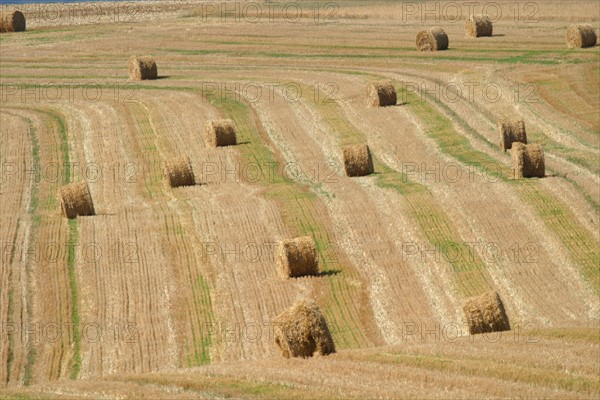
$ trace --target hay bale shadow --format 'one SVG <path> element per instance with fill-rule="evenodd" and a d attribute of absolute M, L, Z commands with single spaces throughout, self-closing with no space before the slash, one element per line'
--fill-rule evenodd
<path fill-rule="evenodd" d="M 96 214 L 98 216 L 116 216 L 120 214 L 116 212 L 102 211 L 97 211 Z"/>
<path fill-rule="evenodd" d="M 563 174 L 553 173 L 551 174 L 546 174 L 544 178 L 566 178 L 567 176 L 567 174 Z"/>
<path fill-rule="evenodd" d="M 342 271 L 338 269 L 332 269 L 330 270 L 322 271 L 317 274 L 316 276 L 320 277 L 331 276 L 337 275 L 341 273 Z"/>

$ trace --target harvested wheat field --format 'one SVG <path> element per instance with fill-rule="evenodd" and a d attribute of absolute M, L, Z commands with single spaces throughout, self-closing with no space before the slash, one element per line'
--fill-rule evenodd
<path fill-rule="evenodd" d="M 0 35 L 0 399 L 181 399 L 202 398 L 321 399 L 340 398 L 527 398 L 594 399 L 600 397 L 600 130 L 599 2 L 562 0 L 526 3 L 504 0 L 463 7 L 461 2 L 340 1 L 327 3 L 162 1 L 1 5 L 4 21 L 22 13 L 26 31 L 10 28 Z"/>

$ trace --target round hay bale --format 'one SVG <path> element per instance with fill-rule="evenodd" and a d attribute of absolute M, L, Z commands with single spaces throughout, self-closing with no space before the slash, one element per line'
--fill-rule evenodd
<path fill-rule="evenodd" d="M 539 144 L 525 144 L 516 142 L 512 144 L 511 154 L 513 166 L 514 176 L 516 179 L 521 178 L 529 178 L 534 177 L 543 178 L 545 175 L 545 161 L 543 149 Z"/>
<path fill-rule="evenodd" d="M 366 88 L 367 98 L 367 105 L 375 107 L 394 106 L 397 102 L 397 96 L 396 91 L 391 81 L 375 81 L 369 83 Z"/>
<path fill-rule="evenodd" d="M 435 27 L 422 31 L 417 34 L 416 41 L 416 46 L 419 51 L 433 51 L 444 50 L 448 49 L 449 44 L 449 40 L 447 35 L 443 29 L 439 27 Z"/>
<path fill-rule="evenodd" d="M 374 168 L 371 154 L 368 145 L 364 144 L 351 146 L 346 146 L 342 148 L 343 154 L 344 164 L 346 175 L 351 177 L 364 176 L 368 175 L 374 172 Z"/>
<path fill-rule="evenodd" d="M 566 40 L 568 48 L 586 48 L 595 46 L 597 42 L 597 36 L 594 28 L 590 25 L 572 25 L 567 28 L 566 35 Z"/>
<path fill-rule="evenodd" d="M 232 120 L 225 119 L 223 120 L 212 120 L 207 123 L 205 131 L 205 139 L 207 144 L 212 147 L 228 146 L 237 144 L 236 131 Z"/>
<path fill-rule="evenodd" d="M 299 357 L 306 358 L 315 355 L 326 355 L 335 353 L 335 345 L 325 319 L 319 308 L 313 300 L 301 300 L 292 307 L 279 315 L 274 320 L 274 332 L 275 340 L 281 351 L 283 356 L 287 358 L 294 357 Z"/>
<path fill-rule="evenodd" d="M 133 80 L 153 80 L 158 78 L 157 70 L 157 66 L 154 60 L 151 56 L 134 56 L 136 55 L 130 57 L 128 62 L 130 79 Z"/>
<path fill-rule="evenodd" d="M 468 326 L 470 334 L 475 334 L 492 332 L 510 330 L 509 321 L 502 302 L 496 291 L 491 291 L 482 295 L 470 298 L 465 301 L 463 305 L 463 309 Z"/>
<path fill-rule="evenodd" d="M 501 139 L 500 142 L 500 148 L 505 151 L 512 148 L 512 144 L 515 142 L 519 142 L 527 145 L 527 139 L 524 121 L 522 120 L 515 120 L 511 121 L 505 120 L 500 120 L 499 123 Z"/>
<path fill-rule="evenodd" d="M 466 19 L 465 28 L 466 35 L 470 37 L 475 37 L 492 36 L 493 32 L 493 25 L 491 19 L 487 16 L 482 15 L 476 16 L 472 15 Z"/>
<path fill-rule="evenodd" d="M 19 11 L 14 11 L 12 12 L 0 12 L 0 32 L 20 32 L 26 30 L 26 21 L 25 17 L 23 13 Z"/>
<path fill-rule="evenodd" d="M 279 275 L 283 278 L 296 277 L 311 275 L 318 275 L 319 271 L 318 264 L 318 257 L 315 243 L 312 237 L 306 236 L 292 239 L 286 239 L 281 241 L 278 246 L 276 256 Z"/>
<path fill-rule="evenodd" d="M 163 170 L 168 182 L 171 187 L 190 186 L 195 185 L 195 178 L 189 156 L 180 156 L 169 160 L 164 160 Z"/>
<path fill-rule="evenodd" d="M 91 216 L 95 215 L 95 210 L 88 184 L 84 181 L 78 181 L 62 187 L 58 190 L 58 199 L 63 215 L 70 219 L 76 218 L 78 216 Z"/>

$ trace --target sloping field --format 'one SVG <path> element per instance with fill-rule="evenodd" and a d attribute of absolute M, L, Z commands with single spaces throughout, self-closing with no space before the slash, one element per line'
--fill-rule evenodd
<path fill-rule="evenodd" d="M 271 359 L 220 363 L 200 368 L 194 368 L 169 372 L 114 376 L 101 379 L 51 383 L 43 386 L 37 385 L 17 390 L 9 389 L 5 391 L 5 397 L 17 395 L 21 398 L 139 398 L 145 396 L 153 399 L 172 398 L 292 398 L 296 399 L 347 398 L 451 398 L 470 397 L 474 393 L 485 393 L 486 397 L 505 398 L 518 393 L 518 397 L 569 398 L 592 398 L 598 390 L 598 366 L 588 348 L 598 343 L 596 330 L 538 331 L 535 339 L 527 333 L 504 332 L 483 337 L 452 339 L 452 347 L 442 340 L 440 335 L 423 342 L 358 350 L 346 350 L 330 356 L 303 360 L 275 358 Z"/>
<path fill-rule="evenodd" d="M 468 9 L 446 2 L 343 1 L 323 4 L 293 3 L 301 13 L 293 17 L 279 5 L 183 1 L 177 8 L 168 3 L 90 6 L 59 4 L 56 18 L 33 6 L 26 10 L 28 31 L 0 35 L 0 398 L 467 398 L 482 397 L 594 398 L 600 396 L 600 74 L 598 47 L 567 50 L 563 34 L 570 23 L 590 23 L 598 29 L 600 6 L 594 1 L 500 2 L 493 37 L 465 38 L 463 21 Z M 313 297 L 325 315 L 338 353 L 309 359 L 283 359 L 275 343 L 273 318 L 298 300 Z M 513 180 L 510 154 L 498 149 L 500 118 L 524 119 L 529 142 L 544 146 L 546 178 Z M 316 240 L 320 275 L 283 280 L 276 273 L 275 247 L 280 240 L 309 234 Z M 502 297 L 512 330 L 470 337 L 462 308 L 463 300 L 493 290 Z M 97 215 L 66 220 L 55 195 L 61 186 L 79 180 L 88 181 Z M 342 146 L 369 143 L 376 174 L 353 179 L 344 175 Z M 190 157 L 197 185 L 169 188 L 163 175 L 163 161 L 182 155 Z M 237 128 L 237 146 L 210 148 L 203 135 L 207 121 L 230 118 Z M 375 79 L 391 79 L 399 96 L 397 107 L 367 108 L 365 86 Z M 448 51 L 417 53 L 413 40 L 420 29 L 442 25 L 451 40 Z M 129 82 L 126 61 L 131 54 L 151 54 L 158 64 L 158 80 Z"/>

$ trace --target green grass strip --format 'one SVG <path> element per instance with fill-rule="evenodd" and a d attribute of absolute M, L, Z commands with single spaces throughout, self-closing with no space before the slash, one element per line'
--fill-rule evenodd
<path fill-rule="evenodd" d="M 76 219 L 70 219 L 68 222 L 69 227 L 68 256 L 68 273 L 71 295 L 71 305 L 72 303 L 71 315 L 73 330 L 73 356 L 70 363 L 70 371 L 69 375 L 70 379 L 74 380 L 78 378 L 81 368 L 81 344 L 80 321 L 78 306 L 78 294 L 77 277 L 75 269 L 76 247 L 78 243 L 78 228 Z"/>

